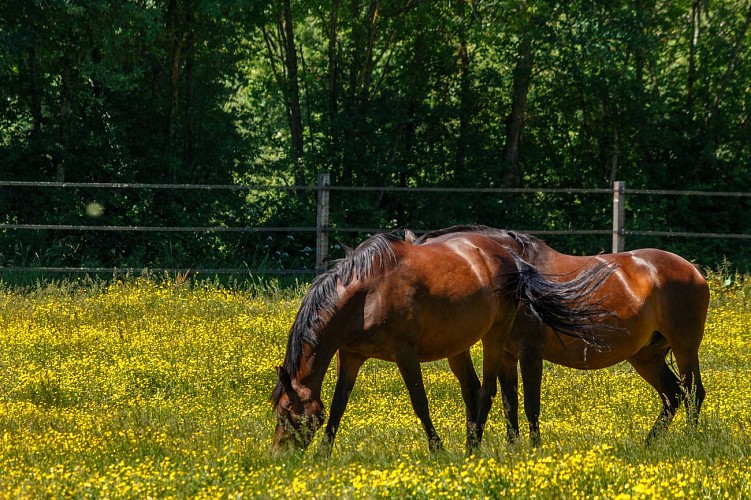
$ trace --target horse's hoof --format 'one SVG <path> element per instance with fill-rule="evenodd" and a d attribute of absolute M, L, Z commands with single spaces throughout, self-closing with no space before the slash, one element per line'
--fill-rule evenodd
<path fill-rule="evenodd" d="M 430 441 L 429 445 L 429 449 L 431 453 L 436 453 L 444 451 L 444 448 L 441 440 L 439 439 L 435 439 Z"/>

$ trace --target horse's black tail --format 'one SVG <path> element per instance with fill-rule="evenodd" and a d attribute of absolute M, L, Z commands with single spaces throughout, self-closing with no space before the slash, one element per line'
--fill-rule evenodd
<path fill-rule="evenodd" d="M 612 317 L 610 313 L 600 307 L 600 301 L 591 297 L 618 267 L 611 263 L 602 263 L 587 269 L 570 281 L 560 282 L 551 281 L 545 278 L 536 267 L 514 255 L 518 271 L 517 279 L 514 284 L 516 297 L 528 314 L 549 326 L 557 333 L 581 339 L 600 350 L 605 350 L 609 347 L 596 333 L 605 330 L 617 330 L 619 329 L 602 322 L 603 318 Z"/>

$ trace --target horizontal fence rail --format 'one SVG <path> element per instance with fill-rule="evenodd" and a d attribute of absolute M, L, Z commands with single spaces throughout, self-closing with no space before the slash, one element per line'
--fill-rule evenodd
<path fill-rule="evenodd" d="M 200 226 L 188 226 L 184 227 L 176 226 L 108 226 L 86 225 L 71 225 L 61 224 L 57 225 L 35 224 L 0 224 L 0 229 L 57 230 L 82 231 L 104 231 L 127 232 L 188 232 L 221 233 L 235 232 L 244 233 L 273 232 L 315 232 L 317 227 L 244 227 Z"/>
<path fill-rule="evenodd" d="M 0 181 L 0 188 L 101 189 L 128 190 L 163 190 L 256 192 L 263 191 L 287 191 L 316 192 L 317 215 L 316 226 L 236 226 L 150 226 L 0 223 L 0 230 L 76 231 L 162 233 L 316 233 L 316 260 L 314 269 L 291 269 L 285 270 L 237 268 L 203 268 L 195 269 L 151 268 L 147 269 L 104 267 L 0 267 L 0 271 L 21 272 L 84 273 L 120 273 L 131 274 L 143 272 L 164 273 L 188 272 L 207 275 L 270 274 L 306 274 L 319 273 L 326 269 L 329 256 L 329 233 L 376 233 L 389 231 L 394 229 L 374 227 L 331 227 L 329 215 L 329 200 L 334 192 L 413 193 L 455 194 L 611 194 L 613 201 L 613 229 L 582 229 L 550 230 L 529 228 L 518 231 L 534 235 L 613 235 L 613 252 L 623 251 L 627 235 L 640 236 L 751 240 L 751 234 L 646 230 L 631 230 L 626 227 L 625 214 L 625 202 L 628 195 L 751 198 L 751 192 L 716 192 L 681 190 L 628 189 L 624 182 L 616 181 L 611 189 L 561 188 L 497 188 L 358 186 L 331 186 L 329 174 L 321 173 L 315 186 L 186 184 L 142 183 L 56 182 Z M 440 228 L 412 229 L 415 234 L 423 234 Z"/>
<path fill-rule="evenodd" d="M 238 184 L 228 185 L 206 184 L 116 183 L 74 182 L 32 181 L 0 181 L 0 187 L 35 187 L 68 188 L 125 189 L 207 190 L 246 191 L 315 191 L 320 190 L 322 186 L 304 185 L 244 185 Z M 439 193 L 513 193 L 586 194 L 606 194 L 614 192 L 612 188 L 477 188 L 447 187 L 349 186 L 329 185 L 325 188 L 331 191 L 390 192 Z M 751 192 L 733 192 L 682 190 L 658 190 L 629 188 L 624 190 L 629 194 L 645 195 L 722 197 L 751 198 Z"/>

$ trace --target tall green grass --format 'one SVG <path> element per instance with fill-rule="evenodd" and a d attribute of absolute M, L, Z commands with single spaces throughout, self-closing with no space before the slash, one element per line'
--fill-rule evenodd
<path fill-rule="evenodd" d="M 46 282 L 19 288 L 0 285 L 0 497 L 268 497 L 311 496 L 319 498 L 395 496 L 426 497 L 590 498 L 751 497 L 751 409 L 748 404 L 751 375 L 751 279 L 721 270 L 709 274 L 713 300 L 700 356 L 707 395 L 698 429 L 688 429 L 682 412 L 666 435 L 648 448 L 642 443 L 661 406 L 655 392 L 626 365 L 588 373 L 545 364 L 541 423 L 544 446 L 532 451 L 525 433 L 519 444 L 507 446 L 500 402 L 496 401 L 483 445 L 475 457 L 465 457 L 463 407 L 458 386 L 444 360 L 423 367 L 433 417 L 447 451 L 431 455 L 395 365 L 371 360 L 363 367 L 330 458 L 318 458 L 313 451 L 272 457 L 270 447 L 274 419 L 268 399 L 275 382 L 275 367 L 283 361 L 287 333 L 299 306 L 305 286 L 285 287 L 271 281 L 240 285 L 170 276 L 123 277 L 114 281 L 80 280 Z M 324 385 L 324 404 L 329 405 L 334 383 L 333 365 Z M 472 352 L 479 367 L 481 349 Z"/>

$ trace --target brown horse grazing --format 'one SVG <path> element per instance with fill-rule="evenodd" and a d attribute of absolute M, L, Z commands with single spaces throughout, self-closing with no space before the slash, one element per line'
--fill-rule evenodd
<path fill-rule="evenodd" d="M 315 280 L 305 296 L 290 332 L 284 364 L 278 368 L 278 382 L 271 399 L 277 411 L 277 422 L 273 445 L 274 450 L 287 445 L 306 448 L 325 420 L 320 388 L 333 354 L 338 353 L 338 375 L 321 451 L 329 452 L 358 372 L 365 359 L 374 358 L 395 362 L 407 387 L 413 408 L 426 432 L 431 450 L 441 449 L 441 441 L 430 419 L 420 363 L 447 358 L 451 369 L 460 382 L 467 418 L 467 443 L 470 448 L 478 443 L 492 402 L 492 394 L 482 390 L 469 355 L 469 348 L 482 339 L 484 350 L 483 378 L 495 381 L 501 370 L 500 348 L 514 321 L 518 308 L 522 307 L 558 332 L 598 346 L 589 327 L 599 312 L 594 308 L 580 306 L 583 297 L 600 286 L 612 271 L 609 265 L 592 268 L 570 281 L 558 283 L 542 279 L 534 267 L 522 261 L 501 244 L 481 234 L 449 234 L 419 246 L 388 234 L 379 234 L 367 240 Z"/>
<path fill-rule="evenodd" d="M 694 266 L 676 254 L 654 249 L 644 249 L 614 254 L 580 257 L 561 254 L 533 236 L 479 226 L 457 226 L 421 236 L 415 243 L 422 243 L 451 234 L 484 234 L 503 244 L 534 266 L 547 278 L 555 280 L 575 278 L 595 266 L 610 263 L 617 265 L 615 272 L 589 298 L 590 303 L 612 314 L 601 316 L 600 321 L 617 328 L 592 330 L 609 349 L 597 351 L 575 337 L 559 338 L 547 326 L 521 314 L 504 342 L 503 366 L 499 377 L 506 415 L 508 440 L 513 442 L 518 436 L 518 386 L 517 363 L 520 367 L 524 391 L 524 404 L 533 446 L 540 446 L 539 422 L 542 370 L 543 360 L 570 367 L 587 370 L 607 367 L 625 360 L 657 391 L 664 407 L 647 437 L 647 443 L 666 430 L 682 400 L 685 400 L 689 423 L 696 424 L 705 393 L 701 380 L 698 355 L 708 308 L 709 293 L 706 281 Z M 674 354 L 678 376 L 668 367 L 665 359 L 670 351 Z"/>

